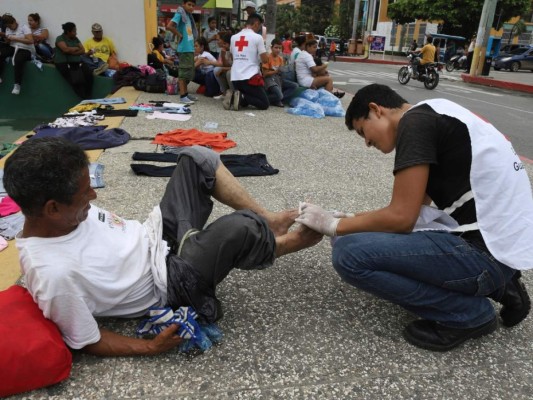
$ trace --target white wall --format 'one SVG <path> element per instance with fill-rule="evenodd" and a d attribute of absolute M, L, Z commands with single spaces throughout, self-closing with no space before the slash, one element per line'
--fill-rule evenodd
<path fill-rule="evenodd" d="M 146 63 L 146 31 L 144 11 L 144 0 L 0 0 L 0 15 L 9 12 L 16 18 L 18 22 L 26 24 L 28 14 L 37 12 L 41 17 L 41 25 L 49 30 L 50 34 L 49 43 L 54 46 L 55 38 L 63 33 L 60 26 L 66 22 L 76 23 L 78 38 L 83 42 L 91 37 L 91 25 L 96 22 L 101 23 L 105 35 L 112 39 L 116 46 L 119 60 L 135 65 Z"/>

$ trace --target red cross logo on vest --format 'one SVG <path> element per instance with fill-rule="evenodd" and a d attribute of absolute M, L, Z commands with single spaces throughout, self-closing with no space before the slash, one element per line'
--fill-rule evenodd
<path fill-rule="evenodd" d="M 235 42 L 235 46 L 237 47 L 238 52 L 239 52 L 243 51 L 244 47 L 247 47 L 249 43 L 249 42 L 245 40 L 245 36 L 241 36 L 239 40 Z"/>

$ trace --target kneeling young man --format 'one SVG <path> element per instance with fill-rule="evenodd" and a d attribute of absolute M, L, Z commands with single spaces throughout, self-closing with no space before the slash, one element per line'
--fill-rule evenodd
<path fill-rule="evenodd" d="M 201 147 L 187 148 L 177 159 L 177 165 L 159 205 L 155 207 L 144 223 L 124 219 L 90 204 L 97 197 L 90 185 L 87 156 L 79 146 L 61 138 L 31 139 L 21 145 L 7 161 L 5 167 L 4 184 L 8 193 L 21 208 L 25 218 L 24 228 L 17 238 L 21 266 L 27 287 L 46 317 L 57 323 L 68 346 L 103 356 L 159 354 L 177 346 L 182 340 L 176 335 L 177 325 L 173 325 L 151 340 L 127 337 L 98 327 L 95 317 L 136 317 L 144 315 L 150 307 L 167 305 L 175 309 L 181 306 L 193 306 L 203 321 L 211 323 L 222 317 L 222 310 L 215 293 L 216 287 L 232 269 L 259 269 L 271 266 L 276 257 L 314 245 L 320 241 L 321 235 L 304 227 L 288 232 L 296 216 L 290 211 L 278 213 L 269 212 L 252 199 L 220 161 L 218 154 Z M 213 207 L 211 196 L 237 210 L 204 227 Z"/>
<path fill-rule="evenodd" d="M 510 143 L 495 127 L 459 105 L 444 99 L 434 99 L 411 105 L 388 86 L 372 84 L 357 92 L 346 113 L 346 126 L 360 135 L 369 147 L 374 147 L 386 154 L 395 150 L 394 183 L 390 204 L 384 208 L 351 216 L 345 214 L 333 215 L 315 205 L 304 204 L 300 215 L 296 220 L 321 233 L 337 237 L 333 245 L 333 265 L 341 277 L 349 284 L 399 305 L 422 318 L 409 324 L 404 331 L 405 340 L 419 347 L 439 351 L 449 350 L 469 339 L 492 333 L 497 327 L 497 319 L 490 298 L 502 304 L 500 316 L 504 325 L 510 327 L 522 321 L 530 311 L 530 299 L 521 280 L 521 270 L 532 268 L 533 252 L 533 203 L 529 179 Z"/>

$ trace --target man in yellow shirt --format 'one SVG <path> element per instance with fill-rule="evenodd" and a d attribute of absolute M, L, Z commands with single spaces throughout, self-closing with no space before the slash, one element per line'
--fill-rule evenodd
<path fill-rule="evenodd" d="M 414 63 L 416 67 L 416 72 L 421 74 L 419 66 L 425 64 L 434 62 L 435 55 L 436 49 L 432 43 L 434 39 L 430 36 L 426 36 L 426 44 L 418 52 L 414 52 L 420 57 L 415 58 Z"/>
<path fill-rule="evenodd" d="M 97 23 L 94 23 L 91 28 L 93 37 L 85 41 L 84 45 L 86 52 L 85 56 L 81 60 L 93 68 L 93 75 L 99 75 L 108 69 L 118 69 L 118 61 L 116 57 L 116 50 L 113 41 L 107 37 L 103 36 L 103 30 L 101 25 Z"/>

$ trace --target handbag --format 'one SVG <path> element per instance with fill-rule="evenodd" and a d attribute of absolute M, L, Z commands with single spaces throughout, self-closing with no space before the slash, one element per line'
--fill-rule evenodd
<path fill-rule="evenodd" d="M 255 74 L 249 79 L 248 84 L 252 86 L 264 86 L 265 84 L 265 82 L 263 76 L 260 74 Z"/>

